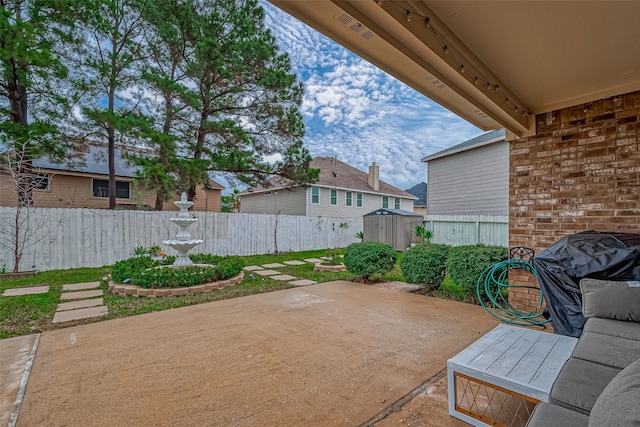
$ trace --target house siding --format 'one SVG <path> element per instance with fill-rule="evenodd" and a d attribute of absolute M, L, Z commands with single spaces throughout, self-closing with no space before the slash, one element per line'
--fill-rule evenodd
<path fill-rule="evenodd" d="M 33 190 L 34 207 L 59 208 L 75 208 L 108 209 L 110 200 L 106 197 L 94 197 L 92 190 L 92 179 L 99 179 L 104 180 L 108 177 L 98 175 L 94 176 L 70 175 L 58 172 L 49 174 L 49 186 L 47 190 Z M 197 187 L 193 210 L 219 212 L 221 204 L 221 190 L 206 190 L 202 187 Z M 117 198 L 116 203 L 122 205 L 129 205 L 133 206 L 144 205 L 153 208 L 155 204 L 155 193 L 140 186 L 135 186 L 130 183 L 130 198 Z M 17 196 L 15 186 L 9 175 L 0 173 L 0 206 L 15 207 L 17 203 Z M 163 211 L 175 211 L 179 210 L 173 203 L 178 197 L 169 201 L 164 201 Z M 131 182 L 130 178 L 117 177 L 117 181 L 124 181 Z"/>
<path fill-rule="evenodd" d="M 362 216 L 382 207 L 382 195 L 376 194 L 362 193 L 363 207 L 356 207 L 358 191 L 337 189 L 338 197 L 338 205 L 334 206 L 330 204 L 331 196 L 331 189 L 327 188 L 320 188 L 320 200 L 319 204 L 313 204 L 310 202 L 311 198 L 311 190 L 309 187 L 308 207 L 307 211 L 309 216 L 338 217 L 353 218 Z M 411 211 L 413 211 L 413 199 L 407 199 L 401 198 L 401 209 Z M 353 195 L 353 206 L 349 207 L 345 206 L 345 195 L 347 191 L 351 191 Z M 393 208 L 394 196 L 388 196 L 389 200 L 390 208 Z"/>
<path fill-rule="evenodd" d="M 510 143 L 510 176 L 509 243 L 510 247 L 527 246 L 539 253 L 566 235 L 588 230 L 640 233 L 640 91 L 559 110 L 536 116 L 537 135 L 531 137 L 516 139 Z M 537 310 L 537 290 L 513 289 L 509 293 L 509 302 L 523 312 Z M 517 285 L 538 286 L 534 276 L 515 269 L 510 274 L 510 281 Z"/>
<path fill-rule="evenodd" d="M 509 211 L 509 144 L 505 142 L 498 142 L 487 145 L 428 161 L 428 179 L 429 189 L 427 203 L 429 214 L 440 215 L 507 215 Z"/>
<path fill-rule="evenodd" d="M 306 213 L 305 207 L 306 199 L 306 189 L 301 187 L 294 188 L 271 190 L 269 195 L 263 192 L 252 194 L 245 194 L 241 196 L 241 213 L 248 213 L 273 214 L 278 213 L 284 215 L 300 215 L 304 216 Z"/>

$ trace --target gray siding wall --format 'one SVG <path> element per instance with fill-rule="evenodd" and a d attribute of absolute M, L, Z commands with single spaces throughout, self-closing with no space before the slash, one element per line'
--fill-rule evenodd
<path fill-rule="evenodd" d="M 428 211 L 430 215 L 508 215 L 509 185 L 509 159 L 508 142 L 498 142 L 492 144 L 433 160 L 428 162 Z"/>
<path fill-rule="evenodd" d="M 305 188 L 296 187 L 296 188 L 285 190 L 284 189 L 272 190 L 270 194 L 260 193 L 241 196 L 241 213 L 255 213 L 274 214 L 278 213 L 284 215 L 306 215 L 305 208 L 306 199 L 305 198 Z"/>

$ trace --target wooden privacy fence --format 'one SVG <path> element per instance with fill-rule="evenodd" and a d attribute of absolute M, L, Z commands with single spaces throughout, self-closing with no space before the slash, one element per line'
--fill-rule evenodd
<path fill-rule="evenodd" d="M 424 218 L 425 227 L 433 232 L 432 242 L 445 244 L 456 246 L 478 244 L 494 245 L 508 247 L 508 216 L 470 215 L 426 215 Z"/>
<path fill-rule="evenodd" d="M 24 254 L 20 263 L 20 271 L 33 269 L 44 270 L 105 266 L 132 256 L 135 247 L 159 244 L 168 255 L 175 255 L 176 251 L 162 244 L 163 240 L 174 240 L 179 227 L 170 222 L 168 218 L 176 216 L 177 212 L 117 211 L 89 209 L 31 208 L 20 211 L 19 241 L 25 243 Z M 218 255 L 247 255 L 282 252 L 344 247 L 359 240 L 353 235 L 362 230 L 362 218 L 341 218 L 229 213 L 193 212 L 198 221 L 189 228 L 192 238 L 205 240 L 202 244 L 193 249 L 193 253 L 212 253 Z M 0 267 L 5 263 L 10 271 L 13 267 L 13 244 L 16 232 L 16 208 L 0 207 Z M 340 227 L 340 223 L 346 223 L 347 227 Z"/>

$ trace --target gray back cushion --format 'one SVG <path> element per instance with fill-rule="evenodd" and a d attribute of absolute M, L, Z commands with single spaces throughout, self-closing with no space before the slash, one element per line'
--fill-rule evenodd
<path fill-rule="evenodd" d="M 640 359 L 623 370 L 610 382 L 597 399 L 591 411 L 588 427 L 623 427 L 640 426 Z"/>
<path fill-rule="evenodd" d="M 582 279 L 580 282 L 583 300 L 583 314 L 585 318 L 595 317 L 618 320 L 640 322 L 640 282 L 636 281 L 611 281 L 592 279 Z"/>

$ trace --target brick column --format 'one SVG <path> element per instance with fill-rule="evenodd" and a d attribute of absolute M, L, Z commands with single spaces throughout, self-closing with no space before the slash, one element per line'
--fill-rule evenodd
<path fill-rule="evenodd" d="M 530 246 L 538 253 L 566 235 L 587 230 L 614 231 L 640 233 L 640 91 L 571 107 L 536 116 L 537 135 L 510 141 L 510 159 L 509 246 Z M 522 311 L 537 310 L 537 299 L 526 290 L 512 290 L 509 296 L 510 303 Z M 526 272 L 513 272 L 509 277 L 513 284 L 530 285 L 536 281 Z"/>

